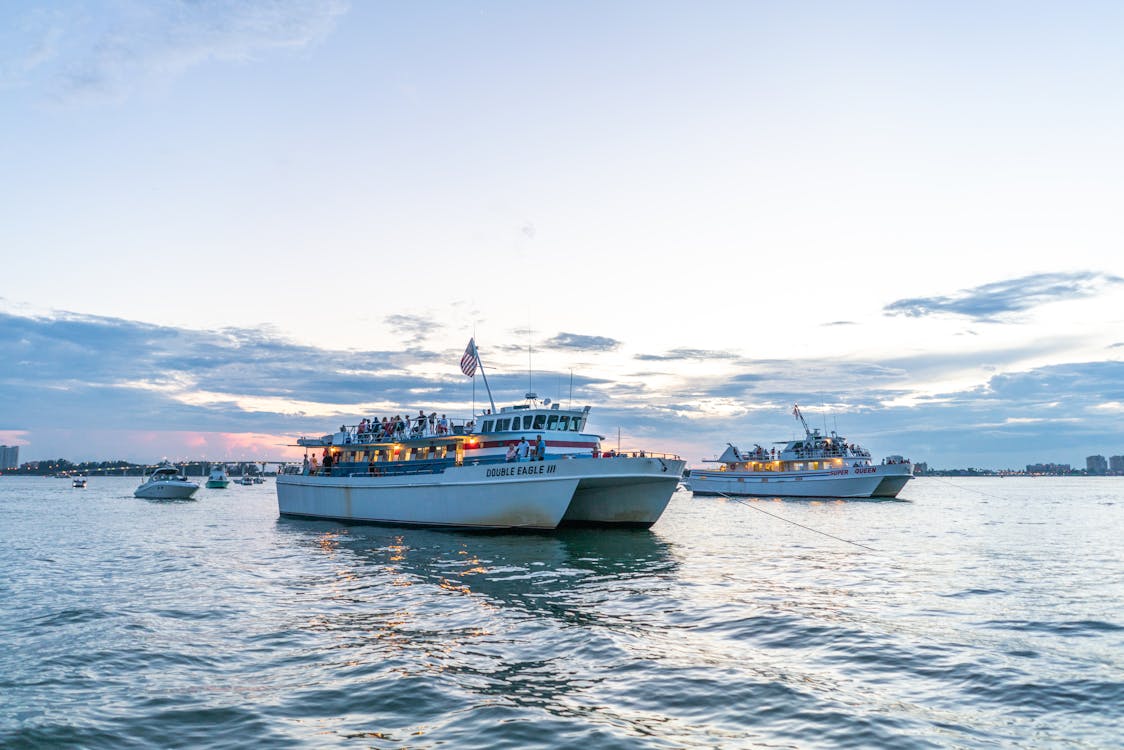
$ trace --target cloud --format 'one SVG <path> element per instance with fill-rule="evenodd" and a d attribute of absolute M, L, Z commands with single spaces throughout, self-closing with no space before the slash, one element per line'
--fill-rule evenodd
<path fill-rule="evenodd" d="M 144 81 L 173 79 L 191 68 L 213 61 L 242 62 L 273 49 L 299 49 L 314 45 L 331 33 L 338 19 L 349 7 L 343 0 L 131 0 L 99 5 L 94 12 L 77 3 L 57 7 L 48 12 L 34 8 L 12 24 L 19 27 L 21 44 L 0 60 L 0 85 L 14 86 L 29 83 L 35 74 L 55 80 L 51 85 L 62 99 L 124 96 Z"/>
<path fill-rule="evenodd" d="M 226 444 L 221 435 L 271 435 L 319 434 L 360 417 L 431 410 L 467 417 L 473 383 L 459 374 L 460 351 L 394 350 L 339 351 L 294 343 L 270 328 L 232 328 L 206 332 L 74 313 L 29 316 L 0 312 L 0 433 L 20 440 L 23 460 L 46 457 L 155 459 L 164 454 L 185 451 L 205 433 L 208 452 Z M 1035 347 L 941 355 L 928 354 L 860 362 L 838 358 L 732 361 L 729 375 L 668 367 L 666 390 L 649 378 L 573 376 L 573 404 L 595 406 L 590 429 L 613 438 L 620 427 L 623 444 L 653 450 L 677 450 L 694 462 L 729 442 L 783 440 L 800 428 L 791 417 L 792 402 L 799 402 L 813 426 L 839 429 L 881 455 L 900 453 L 944 466 L 1013 466 L 1042 459 L 1077 463 L 1084 455 L 1117 453 L 1124 440 L 1118 417 L 1124 403 L 1124 361 L 1082 362 L 1014 371 L 1039 345 L 1060 352 L 1066 342 L 1038 342 Z M 528 387 L 526 372 L 492 370 L 488 377 L 499 406 L 517 399 Z M 993 374 L 966 387 L 941 393 L 917 393 L 916 384 L 979 369 L 982 362 Z M 541 395 L 569 403 L 571 373 L 535 371 L 534 387 Z M 149 435 L 143 443 L 129 436 Z"/>
<path fill-rule="evenodd" d="M 1027 310 L 1047 303 L 1084 298 L 1097 295 L 1107 288 L 1124 283 L 1124 279 L 1111 275 L 1089 271 L 1083 272 L 1038 274 L 994 282 L 945 296 L 910 298 L 898 300 L 884 307 L 885 314 L 918 317 L 943 314 L 962 316 L 982 322 L 995 322 L 1010 314 Z"/>
<path fill-rule="evenodd" d="M 569 349 L 585 351 L 612 351 L 618 348 L 621 342 L 608 337 L 561 332 L 543 343 L 543 348 L 554 349 Z"/>
<path fill-rule="evenodd" d="M 295 344 L 266 329 L 229 329 L 210 331 L 172 328 L 112 318 L 61 313 L 50 317 L 23 317 L 0 312 L 0 429 L 66 424 L 134 429 L 280 430 L 322 422 L 324 414 L 362 404 L 406 405 L 416 401 L 417 378 L 407 372 L 414 364 L 448 360 L 451 379 L 429 381 L 434 401 L 459 400 L 464 383 L 452 379 L 458 358 L 447 353 L 413 349 L 405 351 L 335 351 Z"/>
<path fill-rule="evenodd" d="M 0 89 L 17 87 L 26 83 L 37 71 L 50 64 L 58 55 L 63 33 L 59 12 L 37 7 L 20 18 L 10 19 L 0 31 Z"/>
<path fill-rule="evenodd" d="M 384 320 L 390 329 L 396 333 L 407 337 L 407 344 L 412 345 L 421 343 L 429 336 L 443 327 L 428 317 L 419 315 L 405 315 L 397 314 L 387 316 Z"/>
<path fill-rule="evenodd" d="M 739 359 L 738 355 L 727 351 L 678 348 L 669 351 L 662 355 L 648 354 L 635 355 L 635 359 L 642 361 L 676 361 L 680 360 Z"/>

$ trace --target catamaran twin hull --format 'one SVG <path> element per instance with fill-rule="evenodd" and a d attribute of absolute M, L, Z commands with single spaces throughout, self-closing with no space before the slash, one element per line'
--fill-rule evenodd
<path fill-rule="evenodd" d="M 532 462 L 468 464 L 448 467 L 436 473 L 334 476 L 279 475 L 277 479 L 278 506 L 282 515 L 382 524 L 497 529 L 550 529 L 572 525 L 650 527 L 664 511 L 682 474 L 684 462 L 678 459 L 648 458 L 557 458 Z"/>
<path fill-rule="evenodd" d="M 895 498 L 912 477 L 912 466 L 908 464 L 888 464 L 847 470 L 809 471 L 797 473 L 692 470 L 688 483 L 693 494 L 700 495 L 730 495 L 768 497 L 861 498 Z"/>

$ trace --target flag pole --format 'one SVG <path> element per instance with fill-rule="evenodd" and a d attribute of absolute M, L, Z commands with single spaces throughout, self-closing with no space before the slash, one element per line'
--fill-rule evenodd
<path fill-rule="evenodd" d="M 496 409 L 490 388 L 486 376 L 483 364 L 480 358 L 478 348 L 475 343 L 473 337 L 473 349 L 486 388 L 491 406 L 491 413 L 496 414 Z"/>

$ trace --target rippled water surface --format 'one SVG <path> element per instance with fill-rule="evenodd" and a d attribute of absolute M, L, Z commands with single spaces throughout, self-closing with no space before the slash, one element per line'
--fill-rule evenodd
<path fill-rule="evenodd" d="M 273 484 L 199 491 L 194 502 L 150 502 L 131 497 L 137 479 L 95 477 L 84 491 L 61 479 L 1 477 L 0 482 L 0 746 L 7 747 L 740 747 L 1120 747 L 1124 739 L 1124 479 L 916 479 L 903 494 L 909 502 L 726 501 L 679 492 L 652 531 L 568 531 L 551 535 L 466 533 L 359 526 L 279 519 Z M 865 545 L 873 551 L 810 532 L 759 510 Z"/>

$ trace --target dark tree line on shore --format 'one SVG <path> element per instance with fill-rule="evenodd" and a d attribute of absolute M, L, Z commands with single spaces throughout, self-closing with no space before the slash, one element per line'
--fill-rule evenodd
<path fill-rule="evenodd" d="M 16 469 L 3 472 L 11 476 L 49 476 L 60 475 L 71 476 L 75 475 L 98 476 L 140 476 L 149 472 L 158 464 L 138 464 L 123 460 L 72 462 L 64 458 L 36 461 L 23 463 Z M 260 462 L 224 461 L 171 462 L 188 476 L 206 476 L 213 466 L 225 466 L 230 475 L 258 474 L 273 475 L 274 471 L 263 472 Z"/>

